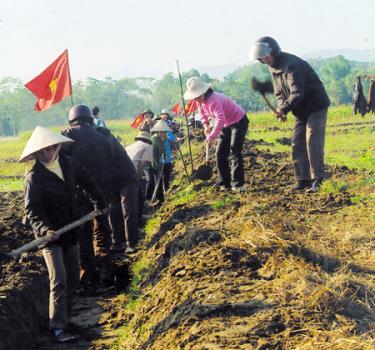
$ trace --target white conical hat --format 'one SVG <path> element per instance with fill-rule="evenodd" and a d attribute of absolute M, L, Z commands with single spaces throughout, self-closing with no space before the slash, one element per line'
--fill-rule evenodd
<path fill-rule="evenodd" d="M 165 121 L 159 120 L 150 131 L 151 132 L 163 131 L 167 132 L 171 132 L 172 130 Z"/>
<path fill-rule="evenodd" d="M 19 160 L 21 162 L 30 160 L 34 158 L 34 153 L 38 152 L 44 148 L 54 145 L 59 144 L 70 142 L 74 142 L 73 140 L 60 134 L 53 132 L 46 128 L 39 126 L 37 126 L 34 130 L 23 151 L 21 156 Z"/>

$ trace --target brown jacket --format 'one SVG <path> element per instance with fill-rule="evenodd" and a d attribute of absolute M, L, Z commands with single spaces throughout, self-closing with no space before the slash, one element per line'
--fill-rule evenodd
<path fill-rule="evenodd" d="M 298 119 L 306 120 L 313 112 L 327 109 L 330 104 L 330 101 L 322 83 L 316 73 L 308 63 L 297 56 L 282 52 L 280 56 L 276 57 L 273 66 L 269 68 L 273 81 L 275 93 L 279 109 L 286 115 L 290 110 Z"/>

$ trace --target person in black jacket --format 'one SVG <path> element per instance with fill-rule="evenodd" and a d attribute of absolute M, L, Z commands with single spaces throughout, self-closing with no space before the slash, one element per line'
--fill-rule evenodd
<path fill-rule="evenodd" d="M 110 214 L 109 214 L 113 237 L 113 245 L 112 249 L 115 254 L 124 252 L 129 254 L 134 252 L 139 239 L 138 230 L 139 226 L 138 213 L 138 184 L 137 173 L 133 163 L 126 151 L 119 141 L 108 129 L 100 127 L 96 127 L 97 131 L 106 137 L 111 147 L 112 195 L 110 201 Z"/>
<path fill-rule="evenodd" d="M 368 112 L 371 113 L 375 113 L 375 77 L 373 78 L 371 78 L 371 79 L 368 92 Z"/>
<path fill-rule="evenodd" d="M 70 125 L 70 128 L 65 129 L 62 133 L 76 142 L 70 144 L 64 149 L 64 153 L 70 156 L 87 169 L 92 177 L 99 186 L 105 195 L 108 203 L 111 197 L 113 190 L 112 182 L 111 147 L 110 143 L 105 136 L 97 132 L 93 125 L 93 115 L 91 109 L 85 105 L 75 105 L 70 109 L 68 117 Z M 113 266 L 110 254 L 111 245 L 112 243 L 110 225 L 109 227 L 108 215 L 103 215 L 94 219 L 92 225 L 86 223 L 80 243 L 82 277 L 82 282 L 90 285 L 95 284 L 97 278 L 104 283 L 111 283 L 113 279 Z M 83 207 L 87 206 L 87 202 L 83 198 L 80 202 Z M 99 265 L 99 276 L 97 276 L 96 269 L 96 265 Z M 95 240 L 95 258 L 94 254 L 93 236 Z M 91 211 L 90 206 L 86 210 Z"/>
<path fill-rule="evenodd" d="M 277 117 L 285 121 L 287 113 L 291 111 L 296 118 L 292 143 L 292 157 L 297 184 L 292 189 L 300 190 L 307 189 L 308 193 L 318 191 L 324 178 L 324 151 L 327 111 L 330 101 L 322 83 L 316 73 L 307 62 L 296 56 L 288 53 L 282 52 L 276 40 L 270 37 L 262 37 L 253 44 L 251 51 L 251 59 L 258 60 L 262 63 L 268 65 L 272 77 L 277 103 Z"/>
<path fill-rule="evenodd" d="M 355 114 L 360 113 L 363 117 L 367 112 L 368 107 L 366 99 L 363 92 L 363 88 L 360 75 L 356 79 L 356 83 L 354 84 L 353 91 L 352 104 L 353 102 L 353 113 Z"/>
<path fill-rule="evenodd" d="M 26 215 L 32 227 L 35 237 L 50 236 L 49 242 L 45 246 L 42 251 L 48 270 L 50 282 L 50 300 L 49 307 L 50 327 L 54 341 L 63 342 L 75 339 L 65 331 L 75 292 L 79 283 L 79 275 L 80 271 L 78 242 L 81 229 L 76 228 L 58 237 L 55 236 L 55 231 L 83 216 L 77 205 L 78 195 L 78 189 L 86 191 L 95 207 L 102 210 L 105 206 L 103 194 L 84 168 L 71 158 L 59 154 L 61 144 L 74 142 L 72 140 L 41 127 L 37 127 L 29 140 L 21 157 L 20 161 L 36 159 L 34 166 L 27 174 L 25 180 L 25 207 Z"/>

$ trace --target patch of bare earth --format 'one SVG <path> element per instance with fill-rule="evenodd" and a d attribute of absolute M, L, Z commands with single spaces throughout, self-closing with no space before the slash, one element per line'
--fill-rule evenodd
<path fill-rule="evenodd" d="M 22 262 L 1 264 L 0 314 L 0 349 L 32 349 L 32 343 L 35 349 L 268 349 L 358 349 L 367 350 L 374 349 L 375 301 L 374 209 L 370 200 L 352 204 L 353 193 L 342 191 L 332 194 L 324 192 L 312 195 L 291 192 L 289 188 L 294 179 L 288 154 L 273 154 L 255 149 L 256 143 L 247 141 L 245 145 L 245 171 L 247 190 L 244 194 L 225 193 L 213 190 L 213 181 L 203 182 L 196 181 L 192 189 L 195 195 L 184 203 L 174 199 L 186 187 L 181 169 L 163 207 L 156 213 L 158 225 L 151 226 L 134 264 L 144 263 L 144 271 L 139 283 L 133 283 L 139 290 L 124 294 L 111 289 L 94 296 L 78 297 L 73 316 L 74 321 L 83 327 L 79 342 L 60 347 L 53 344 L 40 324 L 47 315 L 48 281 L 44 265 L 38 253 L 29 254 Z M 6 201 L 1 200 L 0 236 L 2 249 L 12 249 L 32 238 L 29 230 L 21 224 L 22 208 L 22 194 L 9 194 Z M 360 177 L 372 176 L 342 167 L 326 168 L 332 178 L 353 183 Z M 197 165 L 204 161 L 202 156 L 195 160 Z M 130 300 L 133 306 L 126 305 Z"/>
<path fill-rule="evenodd" d="M 96 295 L 86 296 L 82 295 L 77 296 L 71 319 L 70 320 L 81 327 L 72 331 L 79 336 L 79 340 L 74 343 L 59 345 L 53 342 L 49 335 L 48 324 L 48 306 L 49 292 L 48 277 L 44 262 L 39 251 L 23 255 L 20 260 L 0 261 L 0 350 L 28 350 L 32 349 L 45 350 L 49 349 L 66 350 L 88 349 L 96 338 L 102 339 L 95 345 L 95 349 L 108 349 L 107 345 L 101 346 L 100 343 L 107 344 L 108 339 L 114 338 L 114 331 L 120 323 L 116 319 L 117 311 L 123 306 L 117 287 L 98 289 Z M 0 249 L 4 252 L 8 252 L 28 242 L 34 238 L 29 226 L 22 224 L 23 210 L 23 196 L 21 192 L 11 192 L 7 193 L 0 193 Z M 115 265 L 122 266 L 124 262 L 120 259 Z"/>
<path fill-rule="evenodd" d="M 356 222 L 350 211 L 353 205 L 350 193 L 344 191 L 333 194 L 320 193 L 312 195 L 304 193 L 292 193 L 289 188 L 294 180 L 288 154 L 272 154 L 258 150 L 248 141 L 244 149 L 247 189 L 246 194 L 231 194 L 213 191 L 212 182 L 195 184 L 196 198 L 184 204 L 173 205 L 174 196 L 182 188 L 174 187 L 167 203 L 158 214 L 161 220 L 144 242 L 148 264 L 141 285 L 141 293 L 136 307 L 124 313 L 124 328 L 116 346 L 120 349 L 374 349 L 375 303 L 375 262 L 372 224 L 374 210 L 365 203 L 356 204 L 362 214 Z M 346 168 L 327 168 L 331 177 L 352 182 L 360 174 Z"/>

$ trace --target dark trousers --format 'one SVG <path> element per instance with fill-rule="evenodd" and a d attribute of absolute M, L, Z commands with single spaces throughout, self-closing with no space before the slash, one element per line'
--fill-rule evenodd
<path fill-rule="evenodd" d="M 173 167 L 173 164 L 171 163 L 165 163 L 163 167 L 163 179 L 164 191 L 167 191 L 169 188 L 170 184 L 170 180 Z"/>
<path fill-rule="evenodd" d="M 219 183 L 228 187 L 231 185 L 237 187 L 244 185 L 244 171 L 242 151 L 243 145 L 248 128 L 249 121 L 246 115 L 238 122 L 228 127 L 223 128 L 220 134 L 216 150 L 216 163 L 218 170 L 218 177 Z M 228 165 L 231 159 L 231 167 Z"/>
<path fill-rule="evenodd" d="M 146 181 L 141 177 L 139 177 L 138 182 L 138 212 L 139 224 L 142 224 L 142 217 L 144 209 L 145 199 L 145 193 Z"/>
<path fill-rule="evenodd" d="M 112 242 L 111 231 L 109 224 L 108 215 L 101 215 L 86 223 L 82 227 L 81 234 L 79 240 L 80 261 L 81 271 L 81 280 L 87 282 L 96 282 L 99 278 L 106 279 L 111 273 L 110 249 Z M 92 211 L 94 208 L 86 208 L 86 212 Z M 98 276 L 97 269 L 99 267 L 99 274 Z"/>
<path fill-rule="evenodd" d="M 120 192 L 113 195 L 110 204 L 110 219 L 113 235 L 113 241 L 115 246 L 119 246 L 125 242 L 129 245 L 133 246 L 138 243 L 138 226 L 139 222 L 138 211 L 138 185 L 136 180 L 134 182 L 123 187 Z"/>
<path fill-rule="evenodd" d="M 93 218 L 93 234 L 95 241 L 95 250 L 97 255 L 101 256 L 105 256 L 109 255 L 110 250 L 112 242 L 111 235 L 111 230 L 109 222 L 109 218 L 108 215 L 101 215 Z"/>
<path fill-rule="evenodd" d="M 79 242 L 81 277 L 82 280 L 91 282 L 95 280 L 97 276 L 94 246 L 93 237 L 93 224 L 91 220 L 82 225 L 81 236 L 80 234 Z"/>

